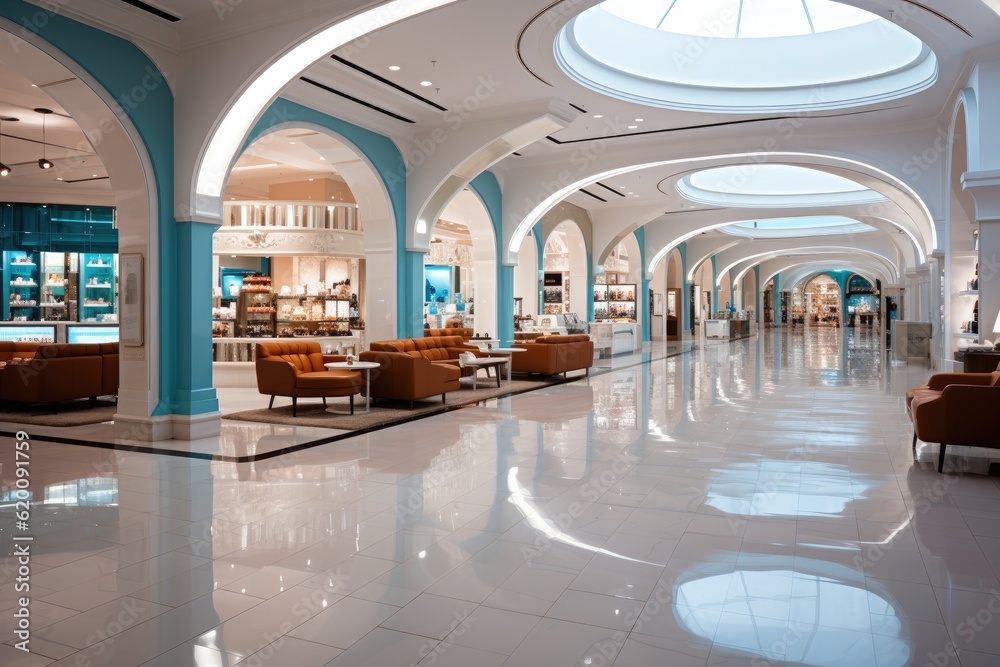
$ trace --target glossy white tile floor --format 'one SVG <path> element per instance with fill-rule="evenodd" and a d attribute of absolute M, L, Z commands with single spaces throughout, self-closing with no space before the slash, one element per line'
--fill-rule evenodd
<path fill-rule="evenodd" d="M 874 339 L 825 329 L 772 334 L 737 343 L 709 343 L 698 351 L 447 414 L 255 464 L 220 463 L 36 442 L 32 446 L 32 634 L 30 655 L 13 648 L 16 564 L 12 554 L 14 458 L 11 441 L 2 442 L 0 521 L 4 558 L 0 565 L 0 665 L 187 666 L 566 666 L 811 665 L 816 666 L 999 665 L 1000 489 L 988 470 L 988 452 L 955 448 L 943 476 L 933 471 L 936 445 L 921 445 L 915 464 L 901 395 L 927 377 L 926 369 L 885 365 Z"/>

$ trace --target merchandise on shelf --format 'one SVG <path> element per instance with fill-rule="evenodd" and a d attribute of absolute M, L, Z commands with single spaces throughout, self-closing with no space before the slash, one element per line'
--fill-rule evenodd
<path fill-rule="evenodd" d="M 596 284 L 594 288 L 594 320 L 599 321 L 609 319 L 626 319 L 635 321 L 637 316 L 637 307 L 635 297 L 638 287 L 634 284 Z"/>

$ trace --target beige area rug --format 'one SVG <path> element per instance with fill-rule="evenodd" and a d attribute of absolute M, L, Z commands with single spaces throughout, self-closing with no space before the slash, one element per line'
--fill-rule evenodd
<path fill-rule="evenodd" d="M 364 410 L 364 397 L 355 396 L 356 414 L 348 415 L 349 407 L 348 398 L 327 398 L 329 408 L 336 410 L 336 414 L 327 412 L 319 398 L 300 399 L 296 417 L 293 417 L 289 398 L 277 397 L 276 402 L 282 401 L 286 404 L 269 409 L 264 408 L 223 415 L 224 419 L 286 425 L 305 426 L 346 430 L 368 429 L 427 415 L 509 394 L 521 393 L 561 383 L 562 377 L 544 380 L 513 380 L 510 384 L 503 380 L 499 388 L 495 386 L 495 380 L 480 380 L 478 389 L 474 390 L 463 379 L 463 388 L 446 394 L 446 402 L 442 403 L 440 396 L 415 402 L 414 410 L 409 410 L 409 402 L 378 400 L 372 405 L 370 414 L 357 413 L 358 409 Z"/>
<path fill-rule="evenodd" d="M 60 403 L 56 413 L 51 405 L 28 405 L 20 408 L 15 404 L 4 404 L 5 409 L 0 412 L 0 422 L 15 424 L 58 427 L 71 427 L 112 421 L 118 405 L 114 401 L 100 400 L 93 404 L 86 400 Z"/>

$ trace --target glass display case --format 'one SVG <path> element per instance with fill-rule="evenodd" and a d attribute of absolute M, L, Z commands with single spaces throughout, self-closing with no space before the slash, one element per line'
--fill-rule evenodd
<path fill-rule="evenodd" d="M 80 313 L 79 322 L 112 322 L 116 320 L 116 295 L 117 255 L 112 253 L 81 253 L 80 258 Z"/>
<path fill-rule="evenodd" d="M 6 276 L 4 283 L 6 291 L 4 302 L 4 319 L 14 321 L 30 321 L 39 319 L 39 253 L 30 253 L 22 251 L 4 251 L 4 269 Z"/>
<path fill-rule="evenodd" d="M 246 275 L 243 280 L 236 306 L 236 335 L 240 337 L 255 338 L 272 337 L 276 336 L 276 311 L 275 296 L 269 276 L 257 275 Z"/>
<path fill-rule="evenodd" d="M 358 320 L 357 297 L 353 295 L 346 299 L 306 295 L 278 295 L 276 299 L 277 305 L 277 337 L 333 336 L 350 336 L 353 326 Z"/>
<path fill-rule="evenodd" d="M 78 317 L 78 294 L 76 281 L 78 274 L 78 254 L 72 253 L 42 252 L 41 257 L 41 280 L 40 319 L 44 321 L 76 321 Z"/>

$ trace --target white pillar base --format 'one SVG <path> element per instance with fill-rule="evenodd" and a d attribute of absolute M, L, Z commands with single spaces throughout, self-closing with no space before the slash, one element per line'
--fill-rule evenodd
<path fill-rule="evenodd" d="M 216 412 L 194 415 L 171 415 L 172 435 L 174 440 L 192 441 L 221 435 L 221 412 Z"/>
<path fill-rule="evenodd" d="M 132 440 L 144 442 L 151 442 L 171 439 L 172 431 L 170 415 L 141 417 L 131 415 L 115 414 L 113 418 L 115 426 L 115 440 Z"/>

